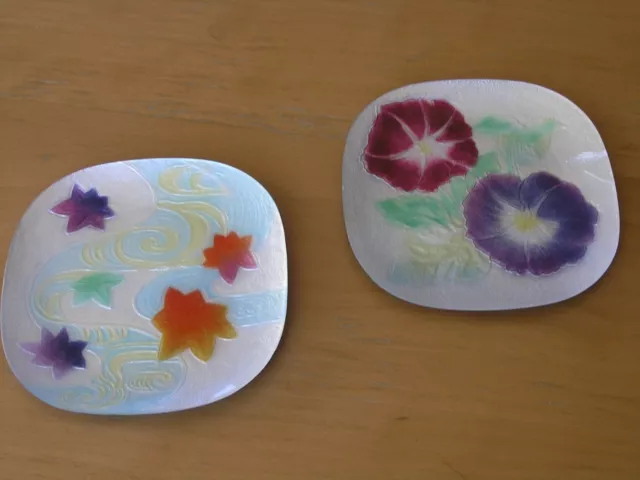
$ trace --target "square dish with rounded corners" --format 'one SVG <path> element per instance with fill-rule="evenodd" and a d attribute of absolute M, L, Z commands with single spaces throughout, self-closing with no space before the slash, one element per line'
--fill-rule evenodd
<path fill-rule="evenodd" d="M 618 245 L 620 226 L 617 194 L 609 158 L 600 135 L 587 115 L 568 99 L 546 88 L 524 82 L 489 80 L 451 80 L 410 85 L 385 94 L 366 107 L 354 123 L 347 138 L 343 161 L 343 210 L 348 237 L 356 258 L 373 281 L 391 294 L 418 305 L 455 310 L 505 310 L 546 305 L 573 297 L 593 285 L 610 266 Z"/>
<path fill-rule="evenodd" d="M 273 199 L 257 181 L 239 170 L 217 162 L 193 159 L 161 158 L 116 162 L 92 167 L 69 175 L 46 189 L 27 210 L 13 239 L 6 266 L 2 296 L 1 321 L 4 350 L 13 373 L 28 390 L 43 401 L 61 409 L 92 414 L 144 414 L 182 410 L 214 402 L 236 392 L 252 380 L 266 366 L 277 347 L 284 327 L 287 299 L 287 274 L 286 251 L 282 222 Z"/>

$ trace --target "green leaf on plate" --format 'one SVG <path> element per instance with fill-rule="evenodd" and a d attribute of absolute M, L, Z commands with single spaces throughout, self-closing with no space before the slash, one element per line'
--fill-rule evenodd
<path fill-rule="evenodd" d="M 406 195 L 387 199 L 378 202 L 377 208 L 388 221 L 411 228 L 426 228 L 437 225 L 446 227 L 462 220 L 462 203 L 467 196 L 468 192 L 479 179 L 490 173 L 500 172 L 500 167 L 495 151 L 480 156 L 476 165 L 464 176 L 454 177 L 449 183 L 434 193 Z"/>
<path fill-rule="evenodd" d="M 519 165 L 527 165 L 540 160 L 547 154 L 551 143 L 551 138 L 556 126 L 556 122 L 552 120 L 548 120 L 534 127 L 530 127 L 517 130 L 507 135 L 501 136 L 498 140 L 498 150 L 506 165 L 510 168 L 515 168 Z"/>
<path fill-rule="evenodd" d="M 450 206 L 441 204 L 439 200 L 430 196 L 412 195 L 405 195 L 388 199 L 378 202 L 377 206 L 382 215 L 388 220 L 412 228 L 427 227 L 433 225 L 438 225 L 447 226 L 451 221 L 449 215 Z"/>
<path fill-rule="evenodd" d="M 489 135 L 502 134 L 508 133 L 516 129 L 512 124 L 508 122 L 492 116 L 487 116 L 479 122 L 473 126 L 473 131 L 477 133 Z"/>
<path fill-rule="evenodd" d="M 496 152 L 490 152 L 479 156 L 477 163 L 464 177 L 454 177 L 450 182 L 448 187 L 444 187 L 439 191 L 437 195 L 448 195 L 452 200 L 460 205 L 470 190 L 479 179 L 491 173 L 498 173 L 502 171 Z"/>
<path fill-rule="evenodd" d="M 477 163 L 469 172 L 466 177 L 474 177 L 476 180 L 490 173 L 497 173 L 501 171 L 500 164 L 496 152 L 490 152 L 479 156 Z"/>
<path fill-rule="evenodd" d="M 483 135 L 496 136 L 499 156 L 506 168 L 515 171 L 518 165 L 526 165 L 541 160 L 548 152 L 551 141 L 551 137 L 557 125 L 557 121 L 550 119 L 532 127 L 522 127 L 493 116 L 487 116 L 473 126 L 473 133 Z"/>

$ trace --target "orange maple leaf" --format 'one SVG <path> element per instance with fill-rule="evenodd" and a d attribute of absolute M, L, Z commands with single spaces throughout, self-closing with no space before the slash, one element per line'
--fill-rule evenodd
<path fill-rule="evenodd" d="M 196 290 L 185 294 L 174 288 L 169 286 L 164 298 L 164 307 L 154 316 L 152 323 L 162 334 L 158 355 L 158 360 L 165 360 L 175 356 L 189 348 L 198 359 L 206 362 L 213 356 L 216 338 L 232 339 L 237 337 L 237 332 L 227 318 L 227 307 L 221 304 L 207 303 L 200 291 Z"/>

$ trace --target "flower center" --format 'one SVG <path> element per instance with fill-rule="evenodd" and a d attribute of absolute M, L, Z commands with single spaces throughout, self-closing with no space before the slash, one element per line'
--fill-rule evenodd
<path fill-rule="evenodd" d="M 535 214 L 528 210 L 516 213 L 513 218 L 513 224 L 516 229 L 522 233 L 526 233 L 531 231 L 535 229 L 539 226 L 540 222 Z"/>
<path fill-rule="evenodd" d="M 427 139 L 425 138 L 417 143 L 417 145 L 419 149 L 423 155 L 428 156 L 433 152 L 432 148 Z"/>

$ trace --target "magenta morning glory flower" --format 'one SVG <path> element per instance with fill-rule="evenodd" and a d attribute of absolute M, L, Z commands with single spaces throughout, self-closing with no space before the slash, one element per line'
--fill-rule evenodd
<path fill-rule="evenodd" d="M 445 100 L 412 99 L 381 106 L 368 137 L 368 142 L 364 152 L 363 159 L 366 170 L 370 173 L 385 180 L 391 186 L 406 191 L 417 191 L 433 192 L 448 182 L 455 176 L 463 176 L 478 162 L 478 149 L 472 137 L 472 129 L 465 120 L 461 112 Z"/>
<path fill-rule="evenodd" d="M 554 273 L 567 264 L 575 264 L 584 257 L 588 246 L 593 240 L 598 216 L 597 210 L 587 202 L 577 187 L 545 172 L 537 172 L 524 179 L 508 174 L 491 174 L 479 180 L 469 193 L 463 204 L 468 236 L 478 248 L 507 270 L 514 273 L 540 275 Z"/>
<path fill-rule="evenodd" d="M 81 341 L 70 341 L 69 335 L 65 327 L 56 335 L 45 328 L 41 328 L 41 339 L 39 343 L 24 343 L 20 345 L 24 350 L 35 355 L 31 362 L 40 366 L 52 367 L 54 378 L 59 379 L 65 375 L 74 368 L 86 368 L 86 361 L 83 355 L 83 350 L 87 346 L 87 342 Z"/>
<path fill-rule="evenodd" d="M 74 185 L 71 195 L 69 198 L 61 202 L 51 209 L 53 213 L 69 217 L 67 225 L 67 233 L 71 233 L 88 226 L 103 230 L 105 229 L 104 220 L 114 216 L 114 212 L 108 205 L 108 197 L 104 196 L 100 196 L 94 187 L 85 193 L 78 185 Z"/>

